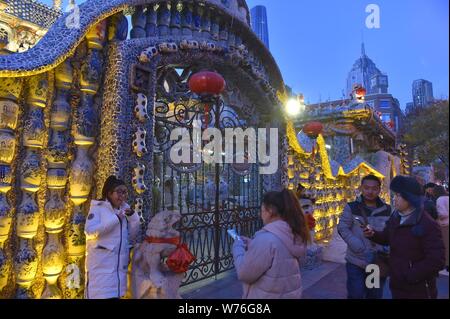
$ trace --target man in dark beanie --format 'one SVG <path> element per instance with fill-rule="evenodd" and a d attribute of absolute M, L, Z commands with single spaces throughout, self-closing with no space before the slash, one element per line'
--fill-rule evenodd
<path fill-rule="evenodd" d="M 390 188 L 392 192 L 400 194 L 402 198 L 409 202 L 413 207 L 418 208 L 423 205 L 424 199 L 421 185 L 417 181 L 417 180 L 411 177 L 403 176 L 397 176 L 391 181 Z"/>
<path fill-rule="evenodd" d="M 442 235 L 439 226 L 423 209 L 423 199 L 421 186 L 414 178 L 403 176 L 397 176 L 391 182 L 390 188 L 394 193 L 394 200 L 395 210 L 383 231 L 374 231 L 371 227 L 367 227 L 364 231 L 365 236 L 377 243 L 390 246 L 390 256 L 389 260 L 390 270 L 390 288 L 394 299 L 437 299 L 436 277 L 445 264 L 445 250 Z"/>

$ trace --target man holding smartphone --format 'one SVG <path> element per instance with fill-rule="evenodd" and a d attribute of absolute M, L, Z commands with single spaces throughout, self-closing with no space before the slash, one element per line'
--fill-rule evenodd
<path fill-rule="evenodd" d="M 377 255 L 384 251 L 384 247 L 373 243 L 365 237 L 363 231 L 368 224 L 375 230 L 383 230 L 386 222 L 389 218 L 391 214 L 391 207 L 382 201 L 379 196 L 381 191 L 381 180 L 377 177 L 373 175 L 367 175 L 362 179 L 360 189 L 361 195 L 353 202 L 347 204 L 341 217 L 338 226 L 338 231 L 340 235 L 347 244 L 346 260 L 347 280 L 347 290 L 349 299 L 382 299 L 384 283 L 386 278 L 380 278 L 380 288 L 368 288 L 366 285 L 366 267 L 371 264 L 375 264 Z"/>

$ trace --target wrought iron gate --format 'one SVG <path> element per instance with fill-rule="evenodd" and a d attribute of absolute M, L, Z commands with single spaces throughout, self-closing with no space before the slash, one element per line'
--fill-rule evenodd
<path fill-rule="evenodd" d="M 173 164 L 169 156 L 171 147 L 177 142 L 170 141 L 170 134 L 176 128 L 184 128 L 189 134 L 190 141 L 196 138 L 194 129 L 199 128 L 215 127 L 222 131 L 226 128 L 247 128 L 247 121 L 239 115 L 236 109 L 220 99 L 204 101 L 187 89 L 187 80 L 192 72 L 190 68 L 174 67 L 166 67 L 158 71 L 157 99 L 155 104 L 154 173 L 153 198 L 153 213 L 166 209 L 177 209 L 183 214 L 179 226 L 183 242 L 187 243 L 191 251 L 196 257 L 196 261 L 187 273 L 183 285 L 211 277 L 233 268 L 233 260 L 231 252 L 233 241 L 227 234 L 227 229 L 235 227 L 241 235 L 252 236 L 262 225 L 259 217 L 262 183 L 257 164 L 207 164 L 203 162 L 196 164 Z"/>

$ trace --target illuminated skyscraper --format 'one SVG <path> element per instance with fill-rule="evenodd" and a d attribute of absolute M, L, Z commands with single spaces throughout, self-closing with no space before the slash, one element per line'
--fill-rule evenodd
<path fill-rule="evenodd" d="M 266 46 L 269 50 L 269 40 L 268 27 L 267 12 L 265 7 L 260 5 L 251 9 L 251 26 L 253 30 L 257 35 L 259 38 Z"/>

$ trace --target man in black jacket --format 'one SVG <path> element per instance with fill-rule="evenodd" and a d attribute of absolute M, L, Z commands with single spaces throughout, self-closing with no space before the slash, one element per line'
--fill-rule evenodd
<path fill-rule="evenodd" d="M 435 200 L 433 191 L 435 186 L 437 186 L 437 185 L 433 183 L 429 183 L 424 186 L 425 197 L 424 204 L 424 211 L 430 215 L 434 220 L 438 220 L 438 215 L 436 207 L 436 198 Z"/>

